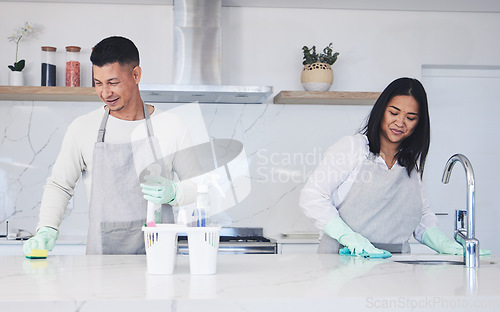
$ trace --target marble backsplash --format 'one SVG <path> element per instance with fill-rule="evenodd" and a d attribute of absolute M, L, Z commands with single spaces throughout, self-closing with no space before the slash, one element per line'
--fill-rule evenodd
<path fill-rule="evenodd" d="M 355 133 L 362 125 L 369 111 L 370 106 L 331 106 L 256 104 L 200 104 L 199 108 L 209 137 L 220 139 L 233 139 L 242 142 L 245 150 L 250 174 L 251 189 L 247 197 L 218 216 L 216 221 L 224 226 L 248 226 L 263 227 L 266 234 L 305 232 L 317 232 L 314 226 L 302 213 L 298 205 L 299 193 L 308 176 L 318 163 L 326 149 L 342 136 Z M 23 229 L 33 232 L 36 226 L 44 184 L 58 153 L 66 128 L 73 119 L 98 107 L 101 103 L 61 102 L 27 102 L 2 101 L 0 105 L 0 130 L 2 134 L 0 142 L 0 228 L 7 219 L 11 229 Z M 88 220 L 86 196 L 83 185 L 79 185 L 68 207 L 61 228 L 61 235 L 86 236 Z M 161 110 L 169 110 L 182 104 L 156 104 Z"/>

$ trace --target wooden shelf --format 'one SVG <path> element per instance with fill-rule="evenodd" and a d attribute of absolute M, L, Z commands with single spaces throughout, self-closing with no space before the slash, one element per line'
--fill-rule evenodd
<path fill-rule="evenodd" d="M 100 100 L 93 87 L 49 87 L 27 86 L 0 86 L 0 101 L 56 101 L 79 102 L 99 102 Z M 362 92 L 314 91 L 280 91 L 274 98 L 274 104 L 296 104 L 329 105 L 373 105 L 380 94 L 379 92 Z"/>
<path fill-rule="evenodd" d="M 93 87 L 49 87 L 27 86 L 0 86 L 0 101 L 62 101 L 95 102 L 100 100 Z"/>
<path fill-rule="evenodd" d="M 274 98 L 274 104 L 309 104 L 332 105 L 373 105 L 380 95 L 380 92 L 349 92 L 327 91 L 280 91 Z"/>

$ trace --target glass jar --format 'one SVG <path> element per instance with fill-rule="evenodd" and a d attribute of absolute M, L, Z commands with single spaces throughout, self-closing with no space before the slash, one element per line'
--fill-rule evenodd
<path fill-rule="evenodd" d="M 42 59 L 41 68 L 41 86 L 56 86 L 56 72 L 55 57 L 55 53 L 57 49 L 56 47 L 46 46 L 41 46 L 42 54 L 41 61 Z"/>
<path fill-rule="evenodd" d="M 66 49 L 66 87 L 80 87 L 80 68 L 79 55 L 81 48 L 77 46 L 67 46 Z"/>

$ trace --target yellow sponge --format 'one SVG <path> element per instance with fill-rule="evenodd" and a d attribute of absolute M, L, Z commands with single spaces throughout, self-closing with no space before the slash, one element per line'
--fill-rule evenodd
<path fill-rule="evenodd" d="M 36 249 L 32 249 L 30 254 L 26 255 L 26 258 L 31 259 L 43 259 L 47 258 L 48 252 L 48 250 Z"/>

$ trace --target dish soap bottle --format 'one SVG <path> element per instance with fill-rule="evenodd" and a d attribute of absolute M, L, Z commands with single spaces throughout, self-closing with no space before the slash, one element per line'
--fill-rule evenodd
<path fill-rule="evenodd" d="M 208 186 L 204 184 L 199 184 L 197 188 L 197 192 L 196 207 L 193 213 L 194 218 L 196 221 L 196 227 L 206 227 L 208 222 L 208 215 L 209 211 L 210 201 L 208 190 Z"/>

